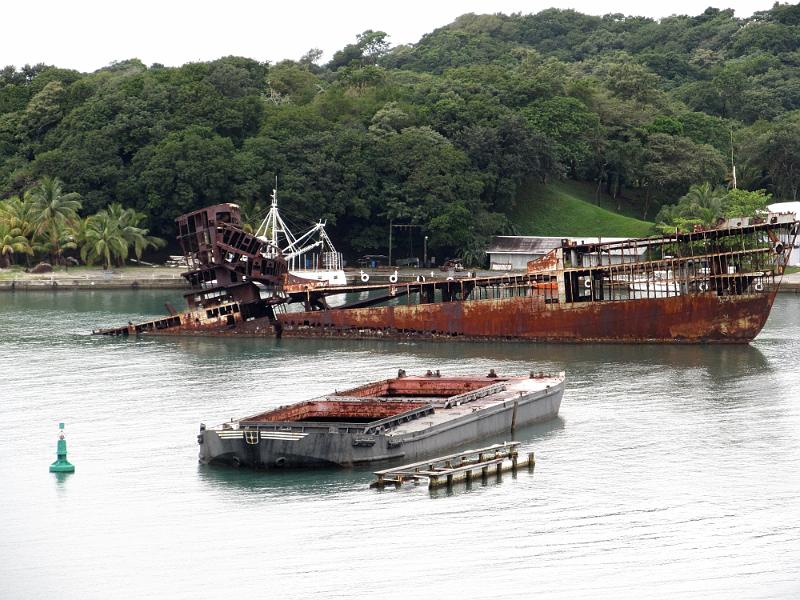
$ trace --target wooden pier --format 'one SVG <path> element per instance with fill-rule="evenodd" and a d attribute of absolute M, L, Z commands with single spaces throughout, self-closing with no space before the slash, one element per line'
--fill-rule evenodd
<path fill-rule="evenodd" d="M 497 474 L 522 467 L 528 467 L 531 471 L 535 464 L 533 451 L 520 458 L 518 450 L 519 442 L 507 442 L 486 447 L 462 452 L 375 472 L 376 479 L 369 487 L 382 489 L 389 484 L 399 488 L 405 482 L 410 481 L 416 484 L 426 481 L 429 489 L 449 487 L 458 482 L 471 482 L 475 477 L 486 478 L 492 473 Z"/>

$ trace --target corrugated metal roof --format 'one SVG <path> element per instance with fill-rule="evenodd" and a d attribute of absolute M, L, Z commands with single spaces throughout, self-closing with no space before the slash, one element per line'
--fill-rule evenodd
<path fill-rule="evenodd" d="M 562 238 L 535 236 L 497 236 L 492 238 L 492 241 L 487 253 L 531 254 L 545 254 L 549 252 L 553 249 L 560 246 Z"/>
<path fill-rule="evenodd" d="M 585 236 L 569 236 L 559 237 L 537 236 L 494 236 L 490 246 L 486 251 L 487 254 L 546 254 L 555 248 L 560 247 L 563 239 L 568 239 L 580 244 L 623 241 L 628 238 Z"/>

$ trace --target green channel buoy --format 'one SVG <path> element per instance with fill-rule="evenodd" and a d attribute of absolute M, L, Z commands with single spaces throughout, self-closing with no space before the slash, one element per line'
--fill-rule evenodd
<path fill-rule="evenodd" d="M 75 471 L 75 467 L 67 459 L 67 446 L 64 433 L 64 423 L 59 423 L 59 438 L 57 444 L 57 460 L 50 465 L 49 471 L 53 473 L 71 473 Z"/>

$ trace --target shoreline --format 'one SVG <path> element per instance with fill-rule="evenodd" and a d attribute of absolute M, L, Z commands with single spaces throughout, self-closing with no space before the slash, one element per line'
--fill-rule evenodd
<path fill-rule="evenodd" d="M 123 269 L 107 271 L 101 269 L 77 268 L 66 271 L 54 271 L 49 273 L 35 274 L 21 272 L 11 273 L 0 271 L 0 291 L 68 290 L 121 289 L 188 289 L 188 283 L 180 276 L 180 270 L 166 267 L 147 268 L 141 267 L 127 267 Z"/>

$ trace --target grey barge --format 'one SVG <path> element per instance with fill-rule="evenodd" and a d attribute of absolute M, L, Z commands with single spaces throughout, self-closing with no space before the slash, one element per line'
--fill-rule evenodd
<path fill-rule="evenodd" d="M 425 376 L 408 376 L 401 370 L 396 378 L 379 381 L 272 410 L 212 427 L 201 424 L 198 439 L 200 446 L 199 461 L 205 464 L 223 464 L 256 468 L 351 466 L 395 459 L 423 459 L 459 445 L 506 432 L 510 435 L 516 427 L 554 418 L 558 413 L 563 393 L 564 373 L 521 376 L 497 376 L 493 370 L 486 376 L 444 376 L 429 371 Z"/>

